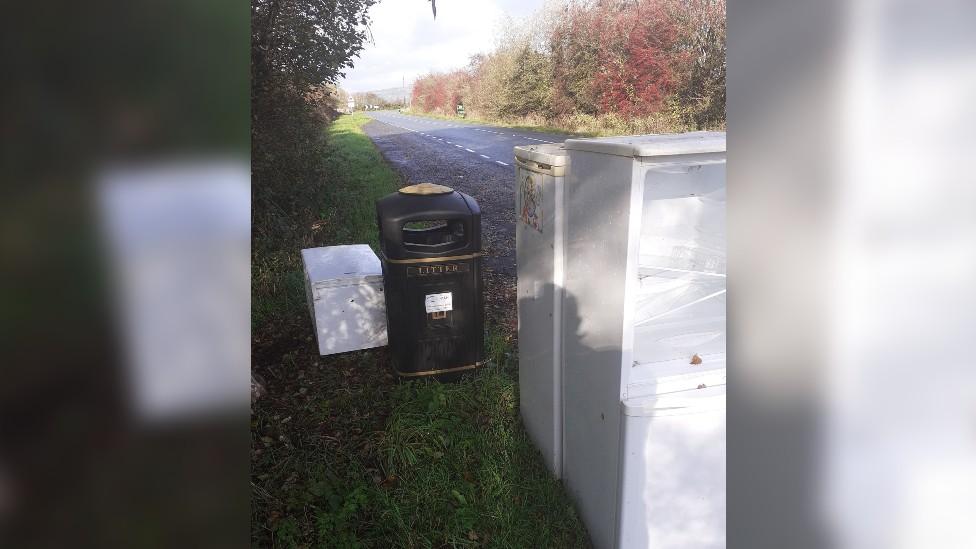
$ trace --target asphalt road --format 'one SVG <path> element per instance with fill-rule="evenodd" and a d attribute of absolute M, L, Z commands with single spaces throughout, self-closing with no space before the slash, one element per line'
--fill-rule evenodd
<path fill-rule="evenodd" d="M 443 184 L 470 195 L 477 200 L 482 211 L 482 222 L 487 318 L 513 335 L 516 329 L 515 302 L 516 267 L 515 262 L 515 174 L 513 150 L 515 146 L 563 142 L 568 136 L 454 122 L 407 115 L 392 111 L 367 112 L 374 119 L 363 128 L 390 164 L 398 173 L 403 185 L 427 182 Z"/>
<path fill-rule="evenodd" d="M 445 151 L 453 148 L 471 155 L 471 161 L 495 163 L 501 166 L 513 165 L 513 150 L 514 146 L 548 143 L 561 143 L 568 137 L 564 135 L 532 132 L 500 127 L 469 124 L 407 115 L 392 111 L 380 111 L 368 113 L 372 118 L 409 133 L 413 133 L 415 138 L 428 141 L 431 145 L 444 147 Z"/>

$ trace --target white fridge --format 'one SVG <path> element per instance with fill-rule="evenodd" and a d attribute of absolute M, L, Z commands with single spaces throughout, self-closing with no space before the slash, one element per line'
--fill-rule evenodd
<path fill-rule="evenodd" d="M 562 386 L 560 360 L 561 348 L 562 297 L 564 221 L 562 217 L 563 187 L 565 179 L 567 155 L 561 143 L 515 147 L 516 179 L 516 238 L 519 361 L 520 410 L 524 426 L 552 474 L 557 478 L 561 477 L 562 455 Z"/>
<path fill-rule="evenodd" d="M 566 140 L 566 178 L 554 208 L 562 222 L 558 334 L 554 334 L 559 403 L 552 405 L 553 438 L 559 441 L 559 462 L 556 469 L 573 497 L 596 547 L 711 548 L 725 546 L 725 135 L 716 131 L 685 134 Z M 520 377 L 521 373 L 522 325 L 545 321 L 542 311 L 529 314 L 520 295 Z M 533 401 L 544 389 L 520 383 L 522 402 Z M 519 265 L 519 289 L 536 285 Z M 523 405 L 523 417 L 542 413 Z"/>

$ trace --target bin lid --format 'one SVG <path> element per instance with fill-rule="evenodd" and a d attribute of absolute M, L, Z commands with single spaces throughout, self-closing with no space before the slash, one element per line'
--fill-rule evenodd
<path fill-rule="evenodd" d="M 316 288 L 322 288 L 367 283 L 379 282 L 383 281 L 381 265 L 376 255 L 368 245 L 360 244 L 305 249 L 301 250 L 305 271 L 311 285 Z"/>
<path fill-rule="evenodd" d="M 403 194 L 412 195 L 437 195 L 446 194 L 454 192 L 452 188 L 438 184 L 428 183 L 422 183 L 400 188 L 398 191 Z"/>
<path fill-rule="evenodd" d="M 624 136 L 606 138 L 568 139 L 565 143 L 566 150 L 575 150 L 630 157 L 650 157 L 726 152 L 726 132 L 699 131 L 689 133 Z"/>
<path fill-rule="evenodd" d="M 481 237 L 480 210 L 477 203 L 471 196 L 452 190 L 447 193 L 423 195 L 400 192 L 392 193 L 377 200 L 376 209 L 380 233 L 380 249 L 386 260 L 390 260 L 447 257 L 481 252 Z M 465 243 L 454 242 L 458 247 L 416 247 L 404 245 L 404 232 L 407 223 L 432 220 L 458 221 L 464 225 Z"/>
<path fill-rule="evenodd" d="M 566 150 L 564 144 L 542 144 L 538 145 L 526 145 L 514 147 L 514 154 L 516 158 L 524 161 L 526 160 L 551 166 L 564 166 L 568 159 Z"/>

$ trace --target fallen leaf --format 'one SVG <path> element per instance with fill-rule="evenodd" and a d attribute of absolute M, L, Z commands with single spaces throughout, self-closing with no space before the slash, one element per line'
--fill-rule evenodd
<path fill-rule="evenodd" d="M 468 539 L 474 541 L 480 538 L 474 530 L 468 532 Z"/>
<path fill-rule="evenodd" d="M 698 365 L 702 363 L 702 359 L 698 356 L 700 355 L 695 354 L 692 358 L 690 364 L 694 365 Z"/>

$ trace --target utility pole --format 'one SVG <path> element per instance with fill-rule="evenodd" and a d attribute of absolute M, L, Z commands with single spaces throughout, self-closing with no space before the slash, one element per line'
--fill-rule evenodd
<path fill-rule="evenodd" d="M 411 91 L 406 89 L 405 82 L 405 73 L 402 77 L 402 87 L 406 96 L 405 98 L 405 102 L 408 109 L 412 106 L 412 95 Z"/>

